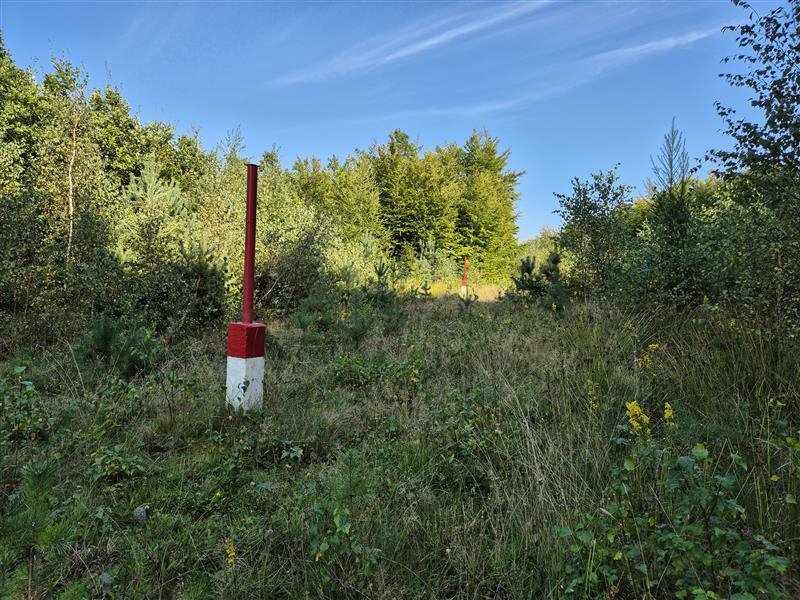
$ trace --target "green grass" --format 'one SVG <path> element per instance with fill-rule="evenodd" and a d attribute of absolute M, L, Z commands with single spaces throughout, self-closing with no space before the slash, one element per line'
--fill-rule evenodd
<path fill-rule="evenodd" d="M 795 349 L 755 327 L 717 315 L 623 314 L 586 303 L 557 315 L 500 302 L 462 306 L 455 299 L 403 302 L 403 322 L 392 336 L 375 326 L 356 344 L 333 331 L 301 330 L 287 322 L 271 323 L 264 409 L 261 414 L 231 415 L 223 407 L 225 354 L 224 327 L 170 347 L 172 359 L 129 381 L 112 375 L 112 366 L 86 363 L 68 343 L 21 351 L 1 365 L 4 383 L 0 443 L 0 595 L 4 598 L 163 597 L 546 598 L 567 595 L 576 570 L 584 570 L 577 597 L 675 597 L 674 581 L 643 592 L 620 570 L 618 589 L 590 580 L 594 567 L 557 527 L 573 527 L 605 509 L 622 455 L 610 440 L 624 440 L 624 457 L 645 446 L 629 429 L 624 405 L 635 400 L 651 418 L 656 443 L 678 456 L 702 442 L 720 469 L 733 451 L 747 463 L 732 492 L 745 511 L 741 523 L 727 524 L 748 540 L 759 534 L 774 542 L 789 567 L 773 576 L 787 598 L 797 591 L 798 512 L 788 499 L 799 494 L 800 456 L 784 440 L 797 436 L 800 381 Z M 626 489 L 648 506 L 661 473 L 636 469 Z M 673 405 L 677 426 L 668 432 L 662 418 L 664 401 Z M 614 543 L 596 537 L 592 539 L 614 553 Z M 691 567 L 704 573 L 701 559 Z"/>

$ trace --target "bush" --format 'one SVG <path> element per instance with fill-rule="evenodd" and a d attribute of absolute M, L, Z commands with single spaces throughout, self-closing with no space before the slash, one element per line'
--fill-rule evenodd
<path fill-rule="evenodd" d="M 667 432 L 675 426 L 673 408 L 667 403 L 660 423 L 652 422 L 635 401 L 627 405 L 628 423 L 627 436 L 614 438 L 614 445 L 623 450 L 611 473 L 611 482 L 603 494 L 605 502 L 598 512 L 578 516 L 575 527 L 557 526 L 554 531 L 568 544 L 569 559 L 566 569 L 566 594 L 581 597 L 666 597 L 704 599 L 734 598 L 740 600 L 759 598 L 784 598 L 787 594 L 784 578 L 789 563 L 778 541 L 750 531 L 745 508 L 737 501 L 748 475 L 746 461 L 736 453 L 714 458 L 703 444 L 696 444 L 688 454 L 674 453 L 670 447 L 654 440 L 653 433 L 659 427 Z"/>
<path fill-rule="evenodd" d="M 31 441 L 45 441 L 52 431 L 57 421 L 56 417 L 51 414 L 30 381 L 23 380 L 22 376 L 27 368 L 23 366 L 17 366 L 15 370 L 16 381 L 10 381 L 6 379 L 0 379 L 0 448 L 4 447 L 6 443 L 16 443 L 24 440 Z"/>
<path fill-rule="evenodd" d="M 527 257 L 520 260 L 519 276 L 511 276 L 515 287 L 516 288 L 506 295 L 512 300 L 526 304 L 537 302 L 554 312 L 562 310 L 568 301 L 568 291 L 561 279 L 560 265 L 561 259 L 560 254 L 556 252 L 551 252 L 546 261 L 540 267 L 537 273 L 535 269 L 536 263 L 535 257 Z"/>
<path fill-rule="evenodd" d="M 213 261 L 208 250 L 201 248 L 183 249 L 175 259 L 148 261 L 141 260 L 132 264 L 127 273 L 127 301 L 126 314 L 134 316 L 139 316 L 151 327 L 160 332 L 172 327 L 190 328 L 209 324 L 218 320 L 225 314 L 225 289 L 224 268 Z"/>
<path fill-rule="evenodd" d="M 267 258 L 257 269 L 255 284 L 258 301 L 264 308 L 281 313 L 291 312 L 299 306 L 302 300 L 311 294 L 319 285 L 332 285 L 325 270 L 325 262 L 323 249 L 327 241 L 327 237 L 322 227 L 316 226 L 303 231 L 296 237 L 284 237 L 272 240 L 272 246 Z"/>
<path fill-rule="evenodd" d="M 420 243 L 419 251 L 416 256 L 410 258 L 406 267 L 406 277 L 412 281 L 428 285 L 434 281 L 451 279 L 455 277 L 458 271 L 456 263 L 446 252 L 437 246 L 434 240 L 429 240 L 424 243 Z"/>
<path fill-rule="evenodd" d="M 84 335 L 79 344 L 79 353 L 86 362 L 107 369 L 112 369 L 124 377 L 132 377 L 152 369 L 163 354 L 163 349 L 151 330 L 145 327 L 133 325 L 124 319 L 115 318 L 109 315 L 103 315 L 95 320 L 90 330 Z"/>

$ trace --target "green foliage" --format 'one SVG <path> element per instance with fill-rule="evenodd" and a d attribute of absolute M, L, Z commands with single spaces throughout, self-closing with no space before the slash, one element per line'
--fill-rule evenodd
<path fill-rule="evenodd" d="M 439 154 L 427 153 L 422 157 L 418 156 L 419 148 L 411 143 L 407 135 L 400 131 L 394 131 L 386 145 L 373 148 L 371 152 L 381 205 L 381 220 L 385 229 L 390 233 L 390 252 L 396 258 L 403 258 L 407 253 L 410 257 L 422 243 L 432 240 L 439 246 L 446 249 L 452 249 L 454 244 L 455 212 L 455 200 L 459 192 L 457 181 L 448 170 L 449 164 Z"/>
<path fill-rule="evenodd" d="M 93 480 L 111 483 L 116 483 L 121 480 L 145 473 L 145 466 L 138 457 L 127 454 L 122 443 L 109 448 L 101 448 L 92 455 L 92 464 L 89 473 Z"/>
<path fill-rule="evenodd" d="M 794 223 L 769 200 L 760 200 L 746 177 L 723 180 L 713 177 L 703 182 L 688 178 L 682 138 L 672 125 L 655 166 L 656 183 L 651 184 L 650 196 L 633 204 L 603 203 L 599 193 L 588 193 L 585 184 L 577 185 L 575 194 L 561 198 L 565 223 L 558 240 L 565 252 L 570 285 L 588 295 L 623 304 L 633 302 L 640 306 L 662 304 L 694 307 L 708 303 L 733 307 L 794 336 L 800 321 L 800 275 L 794 259 L 800 247 Z"/>
<path fill-rule="evenodd" d="M 23 317 L 42 338 L 57 335 L 50 325 L 69 311 L 72 331 L 79 331 L 96 313 L 109 311 L 140 320 L 153 329 L 174 331 L 216 322 L 237 312 L 241 288 L 244 183 L 241 133 L 233 132 L 218 150 L 206 152 L 195 133 L 177 136 L 170 124 L 140 121 L 117 87 L 90 91 L 84 71 L 58 60 L 40 83 L 4 52 L 0 60 L 0 258 L 0 309 L 18 320 Z M 518 174 L 507 169 L 509 156 L 487 132 L 473 133 L 462 147 L 452 144 L 424 152 L 399 130 L 384 144 L 324 164 L 316 158 L 298 159 L 290 170 L 284 169 L 274 148 L 260 160 L 256 298 L 259 308 L 276 314 L 294 310 L 317 282 L 332 286 L 347 272 L 354 285 L 369 282 L 375 264 L 391 260 L 414 286 L 452 277 L 456 260 L 466 254 L 485 279 L 503 282 L 514 257 Z"/>
<path fill-rule="evenodd" d="M 561 280 L 560 264 L 561 260 L 560 253 L 553 251 L 548 256 L 546 262 L 536 271 L 536 258 L 528 256 L 520 260 L 519 274 L 511 277 L 516 289 L 507 293 L 507 297 L 515 301 L 528 305 L 538 302 L 543 306 L 555 312 L 563 309 L 568 299 L 568 292 Z"/>
<path fill-rule="evenodd" d="M 225 311 L 224 271 L 215 261 L 209 250 L 199 247 L 189 250 L 183 249 L 169 262 L 151 262 L 152 256 L 144 260 L 137 261 L 131 265 L 134 275 L 129 280 L 128 300 L 134 305 L 128 310 L 134 314 L 138 312 L 148 324 L 160 331 L 172 326 L 188 327 L 216 323 Z"/>
<path fill-rule="evenodd" d="M 319 332 L 324 332 L 332 328 L 338 317 L 339 301 L 331 287 L 324 285 L 317 285 L 312 288 L 310 293 L 300 301 L 298 309 L 292 315 L 292 321 L 302 329 L 306 331 L 311 330 Z"/>
<path fill-rule="evenodd" d="M 747 20 L 737 25 L 727 26 L 724 30 L 736 33 L 739 52 L 722 60 L 726 63 L 735 62 L 743 69 L 721 75 L 733 87 L 746 89 L 751 96 L 748 106 L 757 110 L 758 118 L 754 120 L 741 117 L 735 109 L 716 102 L 716 110 L 725 123 L 725 132 L 734 142 L 734 149 L 710 151 L 710 158 L 714 159 L 725 175 L 740 178 L 745 177 L 763 197 L 756 196 L 755 200 L 765 200 L 797 223 L 797 208 L 800 201 L 800 148 L 796 142 L 800 137 L 800 74 L 796 68 L 800 58 L 800 31 L 797 26 L 800 21 L 800 2 L 792 0 L 763 14 L 759 13 L 743 0 L 733 0 L 735 4 L 748 13 Z"/>
<path fill-rule="evenodd" d="M 656 158 L 650 157 L 655 181 L 647 182 L 653 197 L 653 211 L 655 219 L 666 227 L 674 228 L 678 235 L 688 216 L 686 202 L 689 183 L 689 156 L 685 148 L 685 141 L 682 134 L 675 126 L 675 120 L 673 119 L 669 131 L 665 134 L 663 143 Z"/>
<path fill-rule="evenodd" d="M 391 134 L 387 144 L 374 146 L 369 153 L 380 198 L 380 219 L 390 239 L 390 251 L 393 257 L 410 263 L 419 250 L 422 265 L 417 268 L 448 271 L 442 256 L 431 263 L 432 255 L 440 252 L 454 260 L 466 255 L 481 267 L 490 281 L 504 281 L 513 258 L 516 230 L 514 203 L 517 199 L 516 184 L 521 174 L 507 170 L 509 151 L 499 151 L 499 141 L 485 132 L 473 132 L 462 148 L 451 144 L 420 156 L 420 148 L 411 142 L 407 134 L 398 130 Z"/>
<path fill-rule="evenodd" d="M 467 256 L 480 267 L 483 276 L 490 281 L 505 281 L 513 262 L 517 230 L 514 214 L 514 204 L 518 197 L 515 186 L 523 173 L 510 171 L 508 167 L 510 152 L 499 150 L 499 139 L 491 137 L 486 130 L 473 132 L 457 155 L 464 187 L 463 196 L 458 204 L 457 231 L 460 247 L 457 254 Z"/>
<path fill-rule="evenodd" d="M 798 375 L 793 347 L 775 336 L 757 335 L 721 309 L 631 314 L 573 302 L 557 316 L 534 305 L 524 312 L 511 303 L 474 303 L 463 312 L 448 297 L 427 302 L 398 297 L 403 316 L 391 334 L 385 333 L 386 310 L 370 303 L 369 291 L 359 283 L 349 291 L 371 307 L 373 322 L 357 347 L 338 327 L 351 305 L 336 290 L 313 308 L 331 321 L 302 330 L 291 318 L 269 327 L 280 351 L 268 354 L 269 415 L 229 413 L 222 408 L 219 336 L 214 334 L 170 346 L 170 361 L 156 361 L 145 375 L 125 381 L 96 365 L 72 360 L 69 350 L 56 344 L 31 354 L 28 369 L 13 376 L 13 362 L 0 364 L 5 374 L 3 430 L 0 460 L 0 583 L 3 596 L 170 595 L 252 597 L 291 595 L 406 597 L 493 596 L 499 588 L 510 597 L 562 596 L 574 577 L 597 574 L 586 595 L 581 578 L 573 595 L 594 598 L 619 585 L 619 597 L 639 597 L 627 578 L 628 564 L 640 592 L 647 584 L 635 558 L 623 557 L 635 545 L 638 526 L 651 584 L 662 569 L 666 574 L 656 596 L 667 595 L 694 566 L 690 585 L 723 595 L 718 579 L 733 593 L 766 580 L 790 598 L 796 591 L 800 449 L 797 420 Z M 627 402 L 648 413 L 653 444 L 618 429 Z M 593 546 L 552 533 L 558 523 L 592 536 Z M 36 437 L 15 434 L 12 422 L 39 429 Z M 659 407 L 667 400 L 675 407 L 671 428 Z M 708 564 L 706 532 L 710 530 L 715 554 Z"/>
<path fill-rule="evenodd" d="M 290 311 L 297 307 L 305 297 L 321 286 L 330 285 L 330 275 L 326 273 L 324 247 L 329 238 L 322 226 L 313 226 L 293 235 L 277 237 L 270 240 L 271 251 L 266 259 L 257 265 L 256 289 L 261 292 L 258 299 L 261 304 L 267 308 L 278 310 Z"/>
<path fill-rule="evenodd" d="M 535 257 L 526 257 L 520 260 L 519 272 L 519 276 L 512 276 L 512 280 L 515 286 L 516 295 L 527 301 L 532 301 L 543 297 L 546 292 L 546 284 L 543 275 L 535 271 L 536 261 Z"/>
<path fill-rule="evenodd" d="M 50 553 L 66 540 L 70 533 L 65 523 L 59 521 L 59 511 L 51 491 L 55 480 L 57 464 L 51 460 L 44 458 L 26 464 L 21 470 L 22 480 L 21 485 L 8 499 L 11 509 L 9 516 L 0 520 L 0 532 L 3 541 L 0 547 L 0 567 L 3 571 L 0 575 L 0 592 L 7 597 L 22 596 L 25 591 L 30 592 L 30 579 L 34 573 L 41 554 Z"/>
<path fill-rule="evenodd" d="M 162 329 L 172 324 L 191 325 L 212 322 L 223 315 L 225 307 L 224 267 L 215 260 L 211 249 L 195 237 L 199 223 L 191 201 L 183 194 L 176 181 L 164 181 L 160 176 L 158 165 L 149 158 L 144 164 L 141 175 L 133 177 L 123 193 L 127 201 L 122 207 L 118 220 L 119 235 L 117 253 L 128 277 L 128 300 L 133 305 L 125 308 L 127 313 L 140 313 L 150 325 Z"/>
<path fill-rule="evenodd" d="M 630 187 L 620 182 L 615 168 L 606 173 L 602 172 L 593 173 L 590 180 L 572 179 L 572 194 L 556 194 L 561 208 L 556 212 L 565 220 L 559 238 L 560 246 L 572 256 L 570 285 L 585 294 L 590 290 L 602 287 L 609 279 L 614 262 L 621 252 L 623 230 L 617 215 L 629 202 Z"/>
<path fill-rule="evenodd" d="M 105 370 L 115 371 L 124 377 L 132 377 L 152 369 L 164 353 L 162 346 L 154 336 L 153 332 L 145 327 L 132 325 L 109 315 L 103 315 L 95 319 L 90 330 L 83 337 L 78 347 L 79 354 L 84 360 Z"/>
<path fill-rule="evenodd" d="M 338 326 L 344 338 L 348 340 L 357 347 L 375 326 L 376 320 L 374 307 L 360 295 L 356 295 L 349 300 L 345 317 L 339 321 Z"/>
<path fill-rule="evenodd" d="M 614 596 L 696 598 L 785 598 L 787 592 L 781 582 L 790 563 L 776 544 L 759 534 L 752 535 L 746 522 L 745 509 L 737 499 L 741 488 L 740 476 L 748 470 L 740 456 L 733 454 L 726 460 L 713 460 L 703 444 L 696 444 L 689 455 L 676 456 L 668 449 L 644 440 L 640 434 L 639 441 L 622 461 L 613 467 L 611 481 L 604 495 L 607 500 L 600 510 L 582 520 L 572 529 L 561 526 L 555 530 L 569 545 L 571 560 L 566 570 L 566 594 L 582 597 Z"/>
<path fill-rule="evenodd" d="M 796 243 L 786 233 L 777 215 L 765 205 L 758 203 L 742 204 L 736 200 L 736 187 L 717 181 L 711 181 L 702 186 L 693 186 L 690 192 L 691 210 L 680 240 L 676 240 L 662 225 L 646 223 L 631 242 L 617 269 L 617 276 L 609 286 L 609 293 L 617 292 L 622 298 L 632 298 L 641 303 L 656 301 L 689 305 L 697 305 L 707 302 L 727 304 L 763 317 L 775 317 L 778 310 L 789 312 L 790 308 L 793 271 L 784 267 L 786 252 Z"/>
<path fill-rule="evenodd" d="M 749 12 L 748 21 L 725 29 L 736 33 L 741 52 L 723 61 L 740 63 L 742 71 L 722 74 L 730 85 L 752 90 L 752 104 L 763 118 L 755 122 L 741 117 L 735 109 L 716 104 L 734 145 L 732 150 L 711 150 L 708 155 L 716 164 L 721 180 L 714 175 L 704 182 L 691 179 L 684 139 L 673 123 L 656 158 L 652 159 L 655 181 L 649 184 L 648 196 L 631 205 L 626 202 L 626 188 L 617 184 L 615 175 L 595 175 L 592 182 L 575 181 L 572 195 L 558 195 L 565 223 L 559 238 L 566 255 L 572 287 L 588 296 L 643 306 L 662 304 L 689 306 L 725 304 L 794 338 L 800 325 L 800 236 L 797 151 L 798 126 L 797 23 L 800 18 L 800 5 L 796 0 L 761 15 L 740 0 L 733 2 Z"/>
<path fill-rule="evenodd" d="M 322 507 L 314 506 L 314 520 L 309 527 L 309 531 L 312 537 L 311 548 L 315 561 L 346 561 L 350 563 L 349 568 L 359 569 L 363 575 L 369 575 L 371 569 L 377 562 L 380 554 L 378 549 L 367 547 L 358 542 L 349 519 L 349 513 L 347 509 L 334 508 L 331 516 Z"/>
<path fill-rule="evenodd" d="M 291 320 L 305 331 L 307 340 L 320 340 L 323 333 L 335 331 L 356 348 L 360 345 L 363 339 L 377 329 L 388 335 L 398 332 L 407 316 L 403 301 L 394 288 L 390 280 L 391 270 L 388 264 L 381 261 L 374 266 L 374 274 L 372 279 L 364 283 L 356 285 L 351 282 L 337 289 L 324 280 L 314 286 L 308 296 L 301 300 L 297 311 L 293 312 Z"/>
<path fill-rule="evenodd" d="M 18 366 L 14 369 L 15 381 L 0 378 L 0 448 L 5 448 L 12 443 L 18 443 L 22 441 L 41 441 L 47 438 L 56 424 L 57 420 L 47 409 L 46 405 L 34 388 L 32 382 L 21 379 L 27 369 L 23 366 Z"/>
<path fill-rule="evenodd" d="M 557 245 L 558 239 L 558 231 L 547 227 L 540 231 L 537 235 L 519 244 L 516 257 L 519 260 L 529 257 L 535 258 L 538 263 L 544 262 Z"/>
<path fill-rule="evenodd" d="M 456 265 L 453 259 L 443 250 L 437 247 L 433 240 L 429 240 L 425 243 L 420 245 L 419 251 L 412 261 L 408 261 L 406 277 L 415 282 L 419 282 L 430 285 L 433 281 L 451 279 L 456 275 Z"/>
<path fill-rule="evenodd" d="M 723 60 L 727 63 L 735 61 L 742 68 L 722 75 L 732 87 L 747 89 L 750 94 L 749 107 L 756 109 L 757 119 L 743 118 L 734 108 L 716 104 L 717 111 L 725 124 L 725 133 L 735 142 L 732 149 L 710 151 L 709 155 L 725 178 L 745 182 L 746 195 L 737 199 L 743 203 L 764 207 L 773 214 L 777 223 L 774 236 L 779 247 L 774 268 L 782 275 L 776 297 L 768 305 L 773 318 L 800 328 L 800 231 L 800 150 L 797 142 L 800 137 L 800 75 L 796 66 L 800 57 L 800 31 L 797 25 L 800 20 L 800 2 L 792 0 L 761 15 L 742 0 L 733 3 L 749 12 L 747 21 L 724 29 L 736 33 L 740 52 Z"/>
<path fill-rule="evenodd" d="M 59 60 L 41 81 L 17 67 L 0 43 L 0 528 L 0 597 L 458 597 L 471 598 L 638 597 L 749 598 L 798 596 L 800 444 L 796 334 L 800 311 L 796 178 L 795 1 L 736 29 L 749 72 L 727 80 L 755 91 L 754 101 L 768 119 L 756 125 L 719 109 L 736 144 L 730 153 L 716 153 L 724 178 L 691 179 L 682 134 L 672 125 L 654 162 L 654 181 L 645 197 L 632 202 L 614 170 L 574 180 L 572 193 L 558 195 L 564 227 L 518 245 L 515 210 L 519 173 L 508 170 L 509 154 L 486 131 L 425 151 L 398 129 L 385 142 L 338 160 L 299 159 L 287 170 L 274 148 L 259 160 L 256 300 L 260 314 L 283 319 L 268 332 L 268 411 L 238 415 L 223 408 L 219 324 L 240 309 L 244 188 L 243 138 L 236 131 L 215 151 L 204 150 L 196 133 L 176 136 L 170 124 L 141 122 L 116 88 L 90 92 L 84 72 Z M 470 277 L 508 284 L 514 262 L 522 259 L 508 296 L 524 303 L 479 301 L 477 294 L 431 300 L 431 292 L 457 273 L 463 256 L 470 260 Z"/>
<path fill-rule="evenodd" d="M 141 125 L 117 90 L 86 93 L 85 77 L 80 70 L 58 60 L 39 86 L 4 55 L 0 72 L 0 85 L 6 95 L 6 117 L 0 117 L 0 136 L 5 141 L 1 160 L 9 160 L 8 179 L 3 181 L 1 221 L 3 258 L 0 268 L 0 293 L 3 309 L 19 315 L 31 311 L 46 318 L 70 311 L 74 326 L 81 326 L 96 309 L 136 314 L 161 327 L 174 320 L 191 321 L 218 318 L 222 313 L 224 298 L 219 275 L 221 264 L 211 258 L 213 251 L 198 233 L 204 229 L 197 216 L 196 197 L 189 198 L 171 178 L 161 179 L 161 169 L 171 174 L 176 161 L 184 171 L 175 178 L 196 190 L 199 170 L 208 169 L 209 162 L 195 153 L 196 163 L 190 165 L 183 159 L 192 155 L 192 143 L 186 138 L 173 139 L 171 128 L 159 124 Z M 172 310 L 155 304 L 171 302 Z"/>

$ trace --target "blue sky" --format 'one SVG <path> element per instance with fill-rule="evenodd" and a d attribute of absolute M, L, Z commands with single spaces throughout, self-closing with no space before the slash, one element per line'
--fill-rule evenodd
<path fill-rule="evenodd" d="M 87 69 L 91 86 L 117 85 L 142 119 L 173 122 L 181 133 L 198 126 L 205 146 L 213 147 L 238 126 L 252 159 L 277 144 L 287 165 L 297 156 L 340 156 L 384 139 L 393 128 L 402 128 L 426 148 L 447 141 L 462 142 L 473 129 L 486 128 L 511 150 L 511 167 L 526 172 L 520 183 L 520 238 L 530 237 L 544 226 L 558 226 L 553 192 L 568 192 L 571 178 L 619 163 L 623 180 L 641 189 L 650 172 L 650 161 L 673 117 L 686 137 L 690 156 L 700 158 L 706 149 L 725 145 L 713 105 L 714 99 L 739 106 L 745 97 L 720 80 L 721 59 L 735 50 L 734 36 L 720 33 L 721 26 L 742 21 L 746 15 L 726 1 L 576 2 L 177 2 L 49 2 L 0 0 L 0 26 L 17 64 L 44 72 L 52 56 L 62 56 Z M 754 4 L 761 13 L 775 3 Z"/>

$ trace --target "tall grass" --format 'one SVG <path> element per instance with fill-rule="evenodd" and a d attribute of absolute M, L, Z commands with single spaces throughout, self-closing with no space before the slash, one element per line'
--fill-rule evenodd
<path fill-rule="evenodd" d="M 611 442 L 626 424 L 625 403 L 636 401 L 656 422 L 666 400 L 674 407 L 677 423 L 671 442 L 675 447 L 704 443 L 713 453 L 736 451 L 748 459 L 748 473 L 739 490 L 750 530 L 779 541 L 794 566 L 782 584 L 788 592 L 797 582 L 797 511 L 783 501 L 799 482 L 788 452 L 779 439 L 798 429 L 798 369 L 793 349 L 765 332 L 719 314 L 626 314 L 586 303 L 559 315 L 500 302 L 462 305 L 453 299 L 404 302 L 402 325 L 389 336 L 374 326 L 356 348 L 333 332 L 318 334 L 285 322 L 272 324 L 264 412 L 238 416 L 223 409 L 224 343 L 221 333 L 173 349 L 174 360 L 129 381 L 65 357 L 57 361 L 30 357 L 23 376 L 13 374 L 16 358 L 3 363 L 8 391 L 24 376 L 39 391 L 31 403 L 54 421 L 34 439 L 14 433 L 7 424 L 30 413 L 7 391 L 3 401 L 2 539 L 15 536 L 24 466 L 45 456 L 57 464 L 48 502 L 58 526 L 42 524 L 44 539 L 58 534 L 56 542 L 24 548 L 7 541 L 0 555 L 2 597 L 76 597 L 121 594 L 130 597 L 325 597 L 558 598 L 564 594 L 570 551 L 553 527 L 570 526 L 603 508 L 615 458 Z M 146 507 L 146 519 L 133 518 L 134 509 Z"/>

